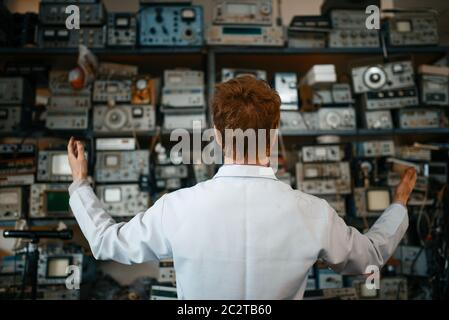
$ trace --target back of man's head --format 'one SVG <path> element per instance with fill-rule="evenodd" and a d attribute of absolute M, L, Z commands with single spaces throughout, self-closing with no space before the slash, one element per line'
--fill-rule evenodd
<path fill-rule="evenodd" d="M 214 125 L 221 135 L 223 149 L 226 150 L 225 129 L 230 129 L 235 130 L 240 129 L 244 131 L 249 130 L 265 130 L 267 139 L 267 146 L 270 146 L 270 131 L 277 128 L 279 123 L 281 101 L 278 93 L 274 90 L 264 81 L 260 80 L 248 75 L 238 77 L 217 85 L 213 101 L 213 117 Z M 246 159 L 248 154 L 248 148 L 246 145 L 244 153 Z M 235 144 L 233 149 L 235 150 Z M 267 150 L 269 154 L 269 148 Z"/>

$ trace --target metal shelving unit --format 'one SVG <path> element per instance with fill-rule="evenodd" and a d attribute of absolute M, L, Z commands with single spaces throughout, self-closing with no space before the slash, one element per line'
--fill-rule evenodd
<path fill-rule="evenodd" d="M 143 65 L 153 64 L 159 68 L 159 62 L 164 61 L 166 65 L 172 59 L 176 59 L 183 56 L 193 57 L 200 60 L 206 75 L 207 87 L 209 100 L 213 96 L 214 86 L 217 79 L 217 55 L 223 60 L 230 57 L 235 60 L 250 55 L 261 57 L 262 61 L 273 61 L 275 56 L 283 56 L 295 58 L 320 56 L 327 60 L 333 55 L 339 56 L 341 61 L 348 61 L 345 56 L 359 56 L 382 55 L 383 51 L 379 48 L 359 48 L 355 49 L 345 48 L 341 49 L 331 48 L 306 48 L 302 49 L 273 47 L 240 47 L 236 46 L 222 47 L 214 47 L 202 46 L 200 47 L 183 47 L 171 48 L 167 47 L 147 48 L 131 48 L 121 49 L 115 48 L 93 49 L 92 51 L 105 61 L 110 58 L 121 63 L 137 63 Z M 412 134 L 424 137 L 436 136 L 443 139 L 449 138 L 449 128 L 398 129 L 384 130 L 374 130 L 359 128 L 355 130 L 320 131 L 309 131 L 293 130 L 281 132 L 282 135 L 294 141 L 302 136 L 311 138 L 322 135 L 335 135 L 344 137 L 349 141 L 359 141 L 364 138 L 371 137 L 406 137 Z M 54 48 L 0 48 L 0 61 L 12 60 L 17 61 L 39 61 L 44 58 L 51 65 L 61 59 L 76 58 L 78 49 Z M 74 136 L 90 140 L 91 149 L 94 143 L 93 139 L 97 137 L 107 137 L 111 135 L 95 134 L 91 128 L 81 131 L 72 130 L 66 131 L 62 130 L 54 131 L 42 128 L 30 127 L 23 131 L 7 133 L 0 133 L 0 138 L 10 137 L 23 138 L 36 138 L 53 137 L 68 138 Z M 427 59 L 429 57 L 442 56 L 449 53 L 449 47 L 407 47 L 405 48 L 387 48 L 389 54 L 411 54 Z M 56 226 L 60 220 L 69 226 L 77 226 L 76 220 L 72 218 L 54 219 L 28 219 L 28 224 L 33 227 Z M 171 132 L 161 129 L 137 134 L 138 138 L 152 137 L 158 134 L 167 137 Z M 0 228 L 14 227 L 15 221 L 0 221 Z M 273 67 L 283 68 L 283 59 L 278 59 Z M 184 67 L 191 67 L 189 64 Z"/>

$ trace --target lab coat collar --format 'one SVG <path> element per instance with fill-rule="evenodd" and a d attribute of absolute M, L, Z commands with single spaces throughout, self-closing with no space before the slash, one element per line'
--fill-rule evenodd
<path fill-rule="evenodd" d="M 277 180 L 274 171 L 271 167 L 260 166 L 254 165 L 240 165 L 231 164 L 227 165 L 222 165 L 214 177 L 214 178 L 225 177 L 244 177 L 265 178 Z"/>

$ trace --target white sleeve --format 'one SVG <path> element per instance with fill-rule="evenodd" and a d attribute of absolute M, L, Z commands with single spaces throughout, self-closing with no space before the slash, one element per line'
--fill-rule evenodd
<path fill-rule="evenodd" d="M 394 252 L 405 233 L 408 227 L 408 217 L 407 210 L 403 205 L 396 203 L 391 204 L 378 219 L 366 234 L 362 234 L 356 229 L 347 225 L 326 202 L 328 222 L 324 244 L 320 257 L 330 264 L 331 268 L 338 272 L 345 274 L 364 274 L 368 265 L 374 265 L 380 267 L 384 265 Z"/>
<path fill-rule="evenodd" d="M 93 190 L 87 182 L 76 182 L 69 187 L 70 197 L 70 206 L 75 217 L 91 248 L 93 254 L 96 259 L 105 260 L 113 260 L 125 264 L 139 263 L 152 260 L 157 260 L 171 257 L 171 248 L 164 234 L 162 222 L 164 207 L 165 196 L 160 199 L 149 209 L 145 212 L 138 213 L 128 222 L 116 223 L 112 217 L 106 212 L 102 204 L 95 194 Z"/>

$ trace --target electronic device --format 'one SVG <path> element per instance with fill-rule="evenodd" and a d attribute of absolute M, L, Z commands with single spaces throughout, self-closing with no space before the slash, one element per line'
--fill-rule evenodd
<path fill-rule="evenodd" d="M 342 288 L 343 286 L 343 276 L 330 269 L 318 269 L 317 272 L 317 278 L 318 288 L 321 289 L 327 289 Z"/>
<path fill-rule="evenodd" d="M 296 111 L 281 111 L 280 116 L 280 128 L 281 132 L 287 132 L 293 130 L 307 130 L 307 126 L 303 117 L 301 113 Z"/>
<path fill-rule="evenodd" d="M 428 128 L 440 128 L 440 123 L 441 111 L 436 109 L 412 109 L 408 108 L 406 109 L 401 109 L 399 112 L 399 127 L 403 129 Z"/>
<path fill-rule="evenodd" d="M 66 108 L 62 109 L 51 109 L 47 110 L 45 122 L 45 127 L 49 129 L 56 130 L 85 130 L 88 128 L 89 116 L 89 110 L 82 108 Z"/>
<path fill-rule="evenodd" d="M 415 106 L 419 104 L 417 89 L 414 86 L 409 88 L 388 90 L 384 91 L 374 91 L 366 92 L 362 94 L 362 103 L 365 108 L 369 110 L 386 109 L 400 108 L 408 106 Z"/>
<path fill-rule="evenodd" d="M 0 186 L 10 186 L 27 185 L 31 185 L 33 184 L 35 180 L 34 178 L 34 174 L 22 174 L 10 175 L 11 174 L 4 176 L 0 176 Z"/>
<path fill-rule="evenodd" d="M 270 25 L 273 23 L 274 17 L 272 0 L 264 0 L 260 1 L 256 0 L 241 0 L 237 1 L 223 0 L 214 0 L 212 22 L 215 24 L 254 25 Z"/>
<path fill-rule="evenodd" d="M 90 109 L 91 105 L 91 100 L 89 95 L 51 95 L 48 101 L 47 108 L 57 109 L 61 110 L 62 109 L 77 109 L 81 108 L 86 109 Z"/>
<path fill-rule="evenodd" d="M 111 216 L 118 217 L 128 217 L 133 216 L 140 212 L 146 211 L 149 207 L 150 201 L 148 192 L 141 191 L 138 184 L 121 184 L 115 185 L 100 185 L 96 187 L 96 193 L 103 204 L 106 210 Z"/>
<path fill-rule="evenodd" d="M 26 99 L 30 96 L 34 98 L 28 85 L 24 78 L 18 77 L 0 77 L 0 105 L 21 105 L 29 100 L 31 102 L 32 99 Z"/>
<path fill-rule="evenodd" d="M 331 163 L 307 163 L 303 164 L 298 162 L 296 165 L 296 180 L 298 189 L 299 189 L 307 193 L 319 195 L 334 194 L 351 194 L 351 179 L 349 163 L 347 162 Z"/>
<path fill-rule="evenodd" d="M 316 86 L 329 85 L 335 83 L 337 80 L 335 65 L 331 64 L 316 64 L 308 70 L 306 74 L 301 80 L 301 85 Z"/>
<path fill-rule="evenodd" d="M 438 21 L 435 14 L 428 12 L 397 12 L 392 17 L 387 20 L 386 29 L 387 38 L 389 46 L 395 47 L 398 46 L 415 46 L 438 45 L 439 41 L 438 28 Z"/>
<path fill-rule="evenodd" d="M 111 107 L 104 105 L 96 105 L 93 109 L 93 128 L 95 133 L 108 134 L 125 134 L 147 132 L 154 130 L 156 123 L 155 108 L 151 105 L 118 105 Z"/>
<path fill-rule="evenodd" d="M 190 130 L 198 128 L 199 129 L 205 129 L 207 124 L 206 115 L 203 113 L 191 113 L 181 114 L 175 113 L 177 114 L 164 113 L 163 128 L 165 130 L 185 129 Z"/>
<path fill-rule="evenodd" d="M 138 150 L 136 151 L 101 151 L 97 152 L 97 157 L 95 171 L 95 180 L 98 182 L 138 182 L 141 176 L 149 176 L 149 150 Z"/>
<path fill-rule="evenodd" d="M 420 80 L 421 96 L 421 100 L 424 104 L 429 105 L 434 105 L 449 106 L 449 76 L 439 75 L 422 74 Z"/>
<path fill-rule="evenodd" d="M 393 140 L 376 140 L 374 141 L 369 141 L 361 142 L 357 144 L 357 152 L 358 156 L 363 157 L 374 157 L 395 156 L 395 146 Z"/>
<path fill-rule="evenodd" d="M 11 187 L 9 188 L 0 188 L 0 221 L 9 220 L 16 220 L 21 218 L 23 214 L 23 193 L 21 187 Z"/>
<path fill-rule="evenodd" d="M 104 48 L 106 43 L 106 27 L 85 27 L 78 29 L 69 30 L 64 27 L 44 26 L 39 28 L 38 36 L 39 38 L 39 46 L 43 48 L 77 48 L 81 45 L 84 45 L 90 48 Z"/>
<path fill-rule="evenodd" d="M 372 188 L 354 188 L 355 213 L 357 217 L 377 217 L 381 215 L 391 204 L 391 194 L 389 188 L 374 187 Z"/>
<path fill-rule="evenodd" d="M 80 290 L 67 289 L 66 286 L 56 285 L 52 286 L 47 284 L 46 286 L 42 286 L 38 287 L 37 292 L 37 300 L 80 300 L 81 297 Z"/>
<path fill-rule="evenodd" d="M 395 258 L 401 261 L 401 273 L 405 275 L 414 276 L 428 276 L 428 267 L 426 255 L 426 251 L 424 247 L 411 246 L 399 245 L 394 255 Z"/>
<path fill-rule="evenodd" d="M 30 192 L 30 205 L 29 218 L 68 218 L 73 217 L 69 204 L 69 195 L 68 190 L 69 184 L 49 184 L 37 183 L 31 185 Z"/>
<path fill-rule="evenodd" d="M 377 111 L 366 111 L 364 112 L 365 116 L 365 127 L 368 129 L 393 129 L 393 122 L 391 112 L 390 110 L 381 110 Z"/>
<path fill-rule="evenodd" d="M 318 126 L 320 130 L 351 130 L 356 129 L 356 124 L 355 109 L 351 107 L 346 107 L 344 108 L 320 108 L 317 113 L 318 117 Z"/>
<path fill-rule="evenodd" d="M 246 75 L 254 76 L 256 79 L 261 80 L 267 81 L 267 73 L 265 70 L 249 69 L 241 69 L 227 68 L 223 68 L 221 71 L 221 81 L 224 82 L 240 76 L 248 76 Z"/>
<path fill-rule="evenodd" d="M 274 74 L 275 82 L 275 89 L 278 93 L 281 99 L 281 110 L 298 110 L 298 98 L 297 77 L 296 73 L 286 72 L 280 73 L 282 72 L 278 72 Z"/>
<path fill-rule="evenodd" d="M 170 5 L 166 6 L 158 5 L 141 7 L 138 14 L 139 26 L 139 43 L 143 46 L 201 46 L 203 43 L 203 11 L 201 6 L 181 5 Z"/>
<path fill-rule="evenodd" d="M 55 182 L 60 181 L 72 181 L 72 176 L 71 171 L 68 159 L 68 155 L 66 150 L 62 151 L 50 150 L 40 150 L 38 156 L 37 179 L 39 181 L 51 181 Z M 87 152 L 85 152 L 85 156 L 87 160 Z"/>
<path fill-rule="evenodd" d="M 353 29 L 355 30 L 366 29 L 366 21 L 367 15 L 364 8 L 360 10 L 349 10 L 335 9 L 330 12 L 330 19 L 333 29 Z"/>
<path fill-rule="evenodd" d="M 20 185 L 34 183 L 34 173 L 36 169 L 35 160 L 35 146 L 31 144 L 0 144 L 0 185 Z"/>
<path fill-rule="evenodd" d="M 346 208 L 346 202 L 344 197 L 340 195 L 321 195 L 320 197 L 328 202 L 328 203 L 336 212 L 340 217 L 342 217 L 346 216 L 347 209 Z"/>
<path fill-rule="evenodd" d="M 53 69 L 49 71 L 48 82 L 48 87 L 52 95 L 52 97 L 57 96 L 62 98 L 56 98 L 57 102 L 59 102 L 58 99 L 62 99 L 67 96 L 72 96 L 72 98 L 79 99 L 78 105 L 83 105 L 90 104 L 91 87 L 90 85 L 76 91 L 71 85 L 69 79 L 69 70 L 55 70 Z M 67 103 L 70 101 L 60 101 L 62 105 L 62 102 Z"/>
<path fill-rule="evenodd" d="M 205 103 L 204 86 L 200 86 L 195 88 L 178 88 L 164 87 L 162 90 L 162 101 L 161 103 L 163 107 L 161 111 L 166 112 L 168 108 L 198 108 L 202 109 L 205 107 Z"/>
<path fill-rule="evenodd" d="M 293 17 L 288 27 L 288 46 L 295 48 L 326 48 L 326 43 L 327 33 L 331 28 L 329 19 L 324 16 L 297 16 L 293 16 Z"/>
<path fill-rule="evenodd" d="M 413 146 L 407 146 L 403 145 L 396 148 L 396 156 L 403 159 L 419 161 L 425 161 L 430 162 L 431 160 L 431 150 L 429 149 L 421 148 Z"/>
<path fill-rule="evenodd" d="M 374 5 L 380 8 L 381 6 L 381 0 L 324 0 L 321 6 L 321 15 L 328 15 L 331 11 L 336 10 L 346 10 L 350 11 L 355 10 L 365 10 L 368 5 Z"/>
<path fill-rule="evenodd" d="M 65 11 L 69 3 L 44 2 L 40 2 L 39 13 L 39 20 L 41 24 L 46 25 L 65 25 L 68 15 Z M 103 25 L 106 19 L 106 12 L 102 1 L 94 3 L 75 3 L 79 9 L 80 23 L 81 27 L 90 26 L 99 26 Z"/>
<path fill-rule="evenodd" d="M 0 107 L 0 132 L 12 132 L 17 131 L 20 127 L 22 123 L 22 107 L 18 106 L 13 106 L 15 107 Z"/>
<path fill-rule="evenodd" d="M 385 277 L 380 279 L 380 283 L 379 298 L 382 300 L 407 300 L 408 298 L 407 279 L 404 277 L 391 277 L 385 278 Z"/>
<path fill-rule="evenodd" d="M 175 190 L 181 188 L 183 185 L 183 179 L 188 179 L 188 169 L 186 165 L 159 165 L 155 167 L 156 187 L 162 190 Z"/>
<path fill-rule="evenodd" d="M 373 48 L 380 47 L 379 31 L 375 29 L 369 31 L 365 25 L 366 18 L 367 16 L 364 9 L 362 10 L 337 10 L 339 9 L 330 11 L 330 18 L 332 26 L 332 29 L 329 34 L 328 44 L 330 48 L 341 48 L 350 47 L 355 48 L 360 47 L 364 48 L 368 47 Z"/>
<path fill-rule="evenodd" d="M 231 1 L 227 0 L 218 0 L 215 4 L 213 14 L 213 24 L 209 26 L 207 36 L 207 43 L 213 45 L 239 45 L 262 46 L 283 46 L 284 42 L 284 33 L 282 25 L 279 25 L 273 9 L 273 4 L 271 0 L 258 1 L 250 0 Z"/>
<path fill-rule="evenodd" d="M 389 171 L 387 174 L 387 185 L 390 187 L 395 187 L 400 183 L 401 179 L 401 174 L 397 172 Z M 415 183 L 414 190 L 417 191 L 427 191 L 429 186 L 429 181 L 428 177 L 422 176 L 417 176 L 416 185 Z"/>
<path fill-rule="evenodd" d="M 326 40 L 327 36 L 325 33 L 313 32 L 294 32 L 289 30 L 287 35 L 288 41 L 288 47 L 293 48 L 326 48 Z"/>
<path fill-rule="evenodd" d="M 158 283 L 176 283 L 176 276 L 175 272 L 174 263 L 172 260 L 161 260 L 159 263 L 159 270 L 158 277 L 157 279 Z"/>
<path fill-rule="evenodd" d="M 342 145 L 318 145 L 316 146 L 303 146 L 301 152 L 303 162 L 338 162 L 342 160 L 345 155 L 344 150 Z"/>
<path fill-rule="evenodd" d="M 98 103 L 106 103 L 110 101 L 114 101 L 120 103 L 129 103 L 131 100 L 131 80 L 97 80 L 94 82 L 93 93 L 93 102 Z"/>
<path fill-rule="evenodd" d="M 131 64 L 116 63 L 108 62 L 102 62 L 98 64 L 97 75 L 97 80 L 115 80 L 132 79 L 138 76 L 138 66 Z"/>
<path fill-rule="evenodd" d="M 78 268 L 78 272 L 71 274 L 75 277 L 79 277 L 76 281 L 81 284 L 83 264 L 83 254 L 79 252 L 75 252 L 72 250 L 65 250 L 59 246 L 54 248 L 48 248 L 42 251 L 39 256 L 37 280 L 39 285 L 48 285 L 65 284 L 66 280 L 69 275 L 69 266 L 74 266 Z"/>
<path fill-rule="evenodd" d="M 352 97 L 351 88 L 349 84 L 345 83 L 334 83 L 329 87 L 313 88 L 313 103 L 317 105 L 338 105 L 343 104 L 347 105 L 354 102 Z"/>
<path fill-rule="evenodd" d="M 211 45 L 236 45 L 259 46 L 284 46 L 284 32 L 282 26 L 246 26 L 238 25 L 240 26 L 232 25 L 210 25 L 208 29 L 207 38 L 207 43 Z"/>
<path fill-rule="evenodd" d="M 95 141 L 96 150 L 99 151 L 120 150 L 135 150 L 136 146 L 136 139 L 134 138 L 97 138 Z"/>
<path fill-rule="evenodd" d="M 170 110 L 178 112 L 175 109 L 195 108 L 204 109 L 205 105 L 205 97 L 204 74 L 202 71 L 188 70 L 164 70 L 164 86 L 162 90 L 162 101 L 161 103 L 164 113 Z"/>
<path fill-rule="evenodd" d="M 157 94 L 156 81 L 148 76 L 142 75 L 138 75 L 133 78 L 131 89 L 132 92 L 131 103 L 137 105 L 141 104 L 145 105 L 150 104 L 156 105 L 156 98 Z"/>
<path fill-rule="evenodd" d="M 159 285 L 153 285 L 151 288 L 151 295 L 150 299 L 153 300 L 178 300 L 177 291 L 176 287 Z"/>
<path fill-rule="evenodd" d="M 188 177 L 188 170 L 187 166 L 183 165 L 157 165 L 155 169 L 155 173 L 156 179 L 163 179 L 178 178 L 182 179 Z"/>
<path fill-rule="evenodd" d="M 0 186 L 12 186 L 33 184 L 34 180 L 34 173 L 36 170 L 36 166 L 35 145 L 31 144 L 0 144 Z"/>
<path fill-rule="evenodd" d="M 364 27 L 360 29 L 333 29 L 329 32 L 328 37 L 328 44 L 329 48 L 380 48 L 379 32 L 376 30 L 369 30 Z"/>
<path fill-rule="evenodd" d="M 118 47 L 122 47 L 135 46 L 136 42 L 136 32 L 137 28 L 136 23 L 136 18 L 134 13 L 126 13 L 112 12 L 108 13 L 107 24 L 108 29 L 107 34 L 107 42 L 108 46 Z"/>
<path fill-rule="evenodd" d="M 204 86 L 204 72 L 202 71 L 186 69 L 172 69 L 168 70 L 164 70 L 164 87 L 172 88 L 189 87 L 193 87 Z"/>
<path fill-rule="evenodd" d="M 352 68 L 351 72 L 353 85 L 355 93 L 362 93 L 371 91 L 388 90 L 415 87 L 413 66 L 411 61 L 399 61 L 397 62 L 392 62 L 383 64 L 363 66 Z"/>

